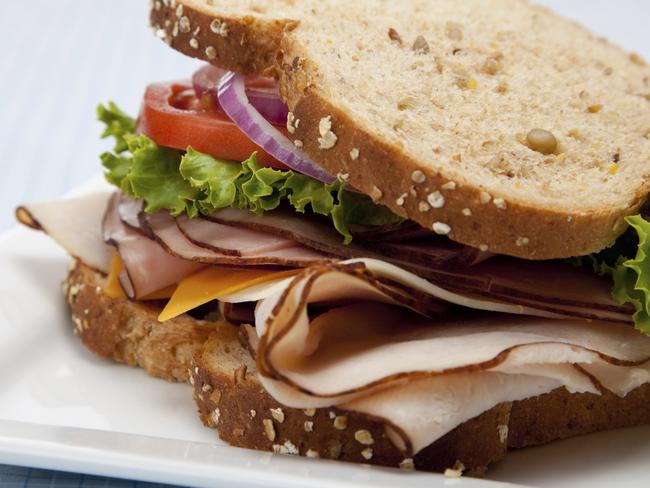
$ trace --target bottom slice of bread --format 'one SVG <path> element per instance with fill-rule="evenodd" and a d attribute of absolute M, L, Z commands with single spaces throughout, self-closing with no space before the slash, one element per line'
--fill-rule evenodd
<path fill-rule="evenodd" d="M 223 322 L 207 322 L 184 316 L 162 323 L 157 321 L 161 303 L 144 303 L 107 297 L 103 291 L 105 277 L 76 261 L 64 283 L 64 292 L 70 305 L 75 332 L 86 346 L 101 357 L 143 368 L 151 375 L 173 381 L 190 381 L 201 419 L 206 426 L 216 427 L 223 441 L 239 447 L 388 466 L 438 471 L 455 466 L 460 461 L 469 475 L 482 475 L 490 464 L 504 458 L 509 448 L 520 448 L 598 431 L 650 423 L 650 384 L 641 386 L 622 399 L 614 395 L 571 394 L 564 388 L 528 400 L 501 404 L 461 425 L 410 459 L 406 459 L 386 436 L 384 425 L 376 419 L 334 408 L 307 410 L 284 407 L 274 400 L 262 387 L 257 378 L 255 362 L 245 345 L 239 327 Z"/>
<path fill-rule="evenodd" d="M 188 382 L 192 357 L 204 343 L 216 326 L 215 323 L 196 320 L 186 315 L 161 323 L 156 319 L 161 310 L 161 302 L 134 302 L 127 299 L 112 299 L 104 293 L 106 277 L 75 260 L 62 287 L 70 307 L 75 333 L 87 348 L 101 357 L 134 366 L 141 367 L 150 375 L 172 381 Z"/>
<path fill-rule="evenodd" d="M 192 372 L 195 398 L 203 424 L 217 428 L 222 439 L 235 446 L 389 466 L 414 467 L 421 470 L 441 471 L 454 466 L 460 461 L 470 475 L 481 475 L 488 465 L 503 458 L 509 448 L 519 448 L 543 444 L 556 440 L 603 430 L 650 423 L 650 385 L 641 386 L 623 398 L 610 394 L 571 394 L 564 388 L 523 401 L 501 404 L 461 425 L 417 454 L 412 460 L 406 459 L 387 438 L 383 423 L 362 415 L 338 410 L 334 408 L 310 410 L 287 408 L 277 403 L 261 386 L 257 378 L 255 364 L 247 349 L 242 345 L 236 330 L 224 328 L 213 333 L 196 356 Z"/>

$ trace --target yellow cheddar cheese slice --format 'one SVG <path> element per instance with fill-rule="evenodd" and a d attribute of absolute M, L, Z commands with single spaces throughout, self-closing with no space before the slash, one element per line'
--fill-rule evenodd
<path fill-rule="evenodd" d="M 217 300 L 223 296 L 234 293 L 259 284 L 278 279 L 286 278 L 297 274 L 299 270 L 280 271 L 257 269 L 247 269 L 217 266 L 211 266 L 186 278 L 179 283 L 170 300 L 160 314 L 158 320 L 162 322 L 176 317 L 213 300 Z"/>
<path fill-rule="evenodd" d="M 105 294 L 111 298 L 116 299 L 122 299 L 127 297 L 119 281 L 119 276 L 124 270 L 124 266 L 118 254 L 114 253 L 111 264 L 108 277 L 104 289 Z"/>

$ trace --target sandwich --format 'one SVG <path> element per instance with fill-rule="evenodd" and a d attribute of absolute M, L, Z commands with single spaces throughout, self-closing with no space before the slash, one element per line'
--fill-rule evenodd
<path fill-rule="evenodd" d="M 112 190 L 17 208 L 18 221 L 49 234 L 75 258 L 64 287 L 76 333 L 87 347 L 104 357 L 142 367 L 154 376 L 191 383 L 201 420 L 232 446 L 390 466 L 478 476 L 510 450 L 600 430 L 650 423 L 650 286 L 648 282 L 648 223 L 643 210 L 650 184 L 650 69 L 638 55 L 628 53 L 549 11 L 521 0 L 381 2 L 303 1 L 157 0 L 150 3 L 153 32 L 173 49 L 208 63 L 186 80 L 148 86 L 137 119 L 109 103 L 97 112 L 115 146 L 100 158 Z"/>

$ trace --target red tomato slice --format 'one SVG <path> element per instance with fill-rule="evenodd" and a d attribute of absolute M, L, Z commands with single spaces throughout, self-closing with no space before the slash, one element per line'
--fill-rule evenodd
<path fill-rule="evenodd" d="M 263 165 L 285 170 L 290 169 L 274 158 L 248 138 L 229 118 L 224 112 L 202 100 L 197 99 L 190 84 L 185 82 L 155 83 L 147 87 L 138 123 L 138 132 L 145 134 L 159 145 L 184 150 L 190 145 L 196 150 L 221 159 L 237 161 L 245 161 L 253 152 L 257 152 L 257 161 Z M 286 134 L 285 127 L 276 127 L 281 131 Z"/>

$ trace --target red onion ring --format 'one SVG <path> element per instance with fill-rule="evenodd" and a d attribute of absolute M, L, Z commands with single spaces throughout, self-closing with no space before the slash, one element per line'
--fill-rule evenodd
<path fill-rule="evenodd" d="M 245 82 L 246 78 L 233 72 L 229 72 L 224 75 L 219 84 L 217 93 L 220 105 L 224 111 L 239 128 L 253 141 L 274 157 L 295 171 L 327 184 L 334 182 L 336 178 L 312 161 L 304 152 L 299 149 L 283 134 L 268 121 L 264 117 L 250 102 L 246 93 Z"/>
<path fill-rule="evenodd" d="M 278 87 L 273 80 L 267 78 L 257 77 L 246 77 L 246 92 L 250 102 L 262 115 L 267 120 L 274 124 L 284 125 L 287 121 L 288 109 L 285 103 L 281 100 Z M 205 96 L 211 97 L 215 104 L 219 104 L 217 97 L 213 95 L 216 91 L 220 80 L 228 71 L 209 65 L 207 65 L 195 72 L 192 77 L 192 84 L 197 98 L 200 99 Z"/>

